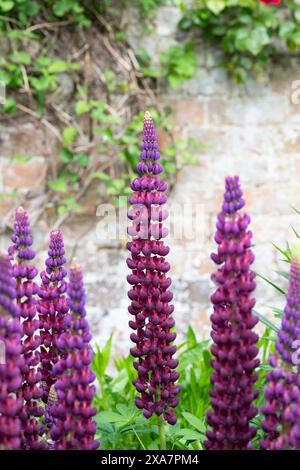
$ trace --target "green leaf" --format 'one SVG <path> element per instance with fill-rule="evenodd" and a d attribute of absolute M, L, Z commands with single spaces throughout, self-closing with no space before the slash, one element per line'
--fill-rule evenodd
<path fill-rule="evenodd" d="M 74 156 L 73 152 L 69 149 L 65 147 L 62 147 L 60 150 L 60 158 L 64 163 L 68 163 L 72 162 Z"/>
<path fill-rule="evenodd" d="M 205 435 L 205 424 L 204 420 L 200 420 L 199 418 L 188 412 L 183 412 L 182 414 L 189 424 L 190 424 L 194 427 L 201 433 Z"/>
<path fill-rule="evenodd" d="M 68 126 L 70 127 L 66 127 L 63 131 L 63 138 L 64 144 L 68 146 L 69 145 L 73 142 L 78 132 L 76 127 L 74 126 Z"/>
<path fill-rule="evenodd" d="M 253 310 L 253 312 L 259 319 L 264 325 L 270 328 L 277 333 L 279 332 L 279 328 L 269 320 L 262 314 L 255 310 Z"/>
<path fill-rule="evenodd" d="M 217 15 L 226 7 L 226 3 L 225 0 L 206 0 L 206 4 L 208 9 L 211 11 L 216 15 Z"/>
<path fill-rule="evenodd" d="M 12 159 L 17 161 L 21 163 L 25 163 L 31 160 L 31 157 L 27 155 L 21 154 L 16 154 L 18 155 L 14 155 L 13 154 Z"/>
<path fill-rule="evenodd" d="M 87 168 L 89 163 L 90 159 L 89 155 L 88 155 L 84 153 L 80 153 L 75 156 L 75 160 L 77 164 L 80 168 Z"/>
<path fill-rule="evenodd" d="M 68 191 L 68 189 L 66 181 L 64 178 L 56 178 L 58 179 L 50 180 L 48 183 L 49 188 L 55 191 L 64 193 Z"/>
<path fill-rule="evenodd" d="M 62 73 L 68 70 L 68 64 L 66 61 L 59 59 L 55 59 L 57 60 L 52 61 L 48 69 L 49 73 Z"/>
<path fill-rule="evenodd" d="M 118 413 L 113 412 L 109 411 L 102 411 L 102 412 L 97 419 L 98 423 L 114 423 L 119 425 L 123 425 L 127 423 L 128 419 Z"/>
<path fill-rule="evenodd" d="M 28 65 L 31 63 L 31 59 L 30 54 L 24 51 L 14 51 L 16 52 L 12 52 L 9 56 L 10 60 L 15 63 L 24 65 Z"/>
<path fill-rule="evenodd" d="M 270 280 L 258 273 L 256 273 L 256 275 L 265 281 L 273 287 L 279 292 L 284 295 L 286 295 L 286 292 L 280 287 Z"/>
<path fill-rule="evenodd" d="M 279 36 L 283 38 L 286 38 L 292 35 L 296 29 L 296 26 L 294 22 L 290 21 L 284 21 L 280 24 L 279 31 Z"/>
<path fill-rule="evenodd" d="M 71 10 L 72 10 L 72 6 L 74 2 L 74 0 L 59 0 L 55 2 L 52 8 L 53 8 L 53 10 L 54 14 L 60 17 L 64 16 L 67 13 Z"/>
<path fill-rule="evenodd" d="M 197 431 L 186 428 L 182 428 L 177 431 L 176 432 L 176 437 L 180 437 L 186 440 L 187 441 L 196 441 L 200 440 L 201 436 L 202 435 L 198 432 Z"/>
<path fill-rule="evenodd" d="M 234 43 L 236 48 L 241 51 L 248 51 L 254 55 L 257 55 L 266 45 L 270 43 L 270 38 L 268 34 L 267 29 L 261 26 L 257 26 L 256 28 L 252 29 L 245 27 L 240 28 L 236 31 L 235 36 Z"/>
<path fill-rule="evenodd" d="M 99 179 L 103 181 L 111 181 L 111 177 L 108 174 L 101 171 L 96 171 L 98 172 L 94 172 L 91 174 L 91 178 L 95 179 Z"/>
<path fill-rule="evenodd" d="M 83 100 L 79 100 L 76 104 L 75 109 L 75 111 L 77 115 L 81 115 L 86 113 L 90 110 L 91 106 L 92 105 L 88 102 Z"/>
<path fill-rule="evenodd" d="M 10 97 L 9 97 L 7 98 L 6 98 L 4 103 L 3 106 L 4 112 L 8 114 L 14 112 L 16 108 L 16 102 L 14 98 Z"/>
<path fill-rule="evenodd" d="M 14 6 L 14 2 L 9 0 L 4 0 L 0 2 L 0 11 L 4 12 L 5 13 L 11 10 Z"/>

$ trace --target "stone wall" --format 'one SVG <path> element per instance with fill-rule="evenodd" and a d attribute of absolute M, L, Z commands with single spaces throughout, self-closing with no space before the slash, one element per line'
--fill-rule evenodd
<path fill-rule="evenodd" d="M 300 106 L 292 103 L 293 82 L 300 78 L 300 67 L 296 65 L 287 70 L 275 69 L 269 79 L 258 81 L 251 80 L 244 86 L 237 86 L 217 65 L 218 58 L 215 51 L 199 45 L 198 56 L 198 71 L 192 80 L 185 82 L 176 90 L 163 90 L 159 100 L 173 109 L 173 124 L 177 136 L 181 138 L 192 137 L 205 145 L 205 151 L 199 151 L 196 165 L 182 167 L 169 204 L 189 202 L 202 205 L 203 211 L 201 222 L 203 226 L 201 244 L 190 246 L 186 240 L 170 240 L 177 324 L 181 338 L 189 323 L 193 325 L 200 336 L 208 336 L 210 310 L 209 297 L 213 287 L 210 280 L 210 274 L 213 268 L 209 255 L 213 248 L 212 237 L 214 232 L 215 216 L 221 204 L 225 175 L 239 174 L 245 193 L 247 208 L 252 216 L 256 258 L 255 269 L 259 273 L 278 281 L 277 271 L 286 267 L 271 242 L 281 246 L 293 238 L 292 226 L 300 232 L 300 218 L 290 207 L 300 208 Z M 116 352 L 127 352 L 129 343 L 125 251 L 113 245 L 105 249 L 102 242 L 97 239 L 95 228 L 97 220 L 93 217 L 86 226 L 65 224 L 64 229 L 68 253 L 76 257 L 85 269 L 88 295 L 88 310 L 96 340 L 102 343 L 112 331 L 115 337 L 114 346 Z M 45 184 L 43 131 L 33 128 L 28 124 L 22 124 L 22 130 L 8 129 L 2 134 L 0 166 L 4 191 L 12 189 L 27 190 L 28 184 L 32 185 L 33 196 L 43 190 Z M 160 52 L 176 42 L 176 25 L 179 18 L 177 7 L 161 7 L 150 31 L 146 33 L 139 27 L 134 12 L 128 16 L 128 35 L 133 46 L 145 48 L 156 62 Z M 270 305 L 282 306 L 283 298 L 274 294 L 274 289 L 258 279 L 257 300 L 257 310 L 270 314 Z M 20 169 L 17 162 L 8 161 L 9 156 L 20 151 L 15 149 L 26 145 L 28 132 L 28 145 L 36 145 L 34 164 L 28 163 Z M 48 227 L 40 221 L 38 228 L 40 245 L 44 243 Z M 160 134 L 161 146 L 167 145 L 166 136 Z"/>

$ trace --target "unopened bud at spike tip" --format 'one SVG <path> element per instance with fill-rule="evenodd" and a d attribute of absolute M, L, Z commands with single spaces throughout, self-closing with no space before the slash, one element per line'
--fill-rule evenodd
<path fill-rule="evenodd" d="M 298 238 L 294 240 L 291 246 L 292 259 L 293 259 L 300 262 L 300 238 Z"/>
<path fill-rule="evenodd" d="M 146 111 L 144 116 L 144 120 L 147 121 L 151 121 L 152 119 L 151 115 L 149 111 Z"/>

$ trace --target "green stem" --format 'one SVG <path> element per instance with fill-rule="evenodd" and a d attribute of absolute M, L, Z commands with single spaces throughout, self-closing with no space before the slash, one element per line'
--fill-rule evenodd
<path fill-rule="evenodd" d="M 133 426 L 132 425 L 132 429 L 141 446 L 143 450 L 147 450 L 146 449 L 143 443 L 138 434 Z"/>
<path fill-rule="evenodd" d="M 162 415 L 158 417 L 158 425 L 160 444 L 160 450 L 167 450 L 166 444 L 166 440 L 164 424 L 164 420 Z"/>

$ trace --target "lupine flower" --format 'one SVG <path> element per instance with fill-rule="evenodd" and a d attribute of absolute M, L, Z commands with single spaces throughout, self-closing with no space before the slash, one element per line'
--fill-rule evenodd
<path fill-rule="evenodd" d="M 267 385 L 265 388 L 265 394 L 266 404 L 260 408 L 265 417 L 262 426 L 266 434 L 265 438 L 261 440 L 261 448 L 269 450 L 283 450 L 296 449 L 300 450 L 300 376 L 299 357 L 300 335 L 300 242 L 296 241 L 292 250 L 292 259 L 291 263 L 289 288 L 287 296 L 287 302 L 285 307 L 280 330 L 276 344 L 276 352 L 271 355 L 269 362 L 273 369 L 267 375 Z"/>
<path fill-rule="evenodd" d="M 148 111 L 144 119 L 143 142 L 142 146 L 141 159 L 136 168 L 140 175 L 133 180 L 131 187 L 134 192 L 129 201 L 132 205 L 128 213 L 129 219 L 133 220 L 133 225 L 127 230 L 133 239 L 127 246 L 132 255 L 127 261 L 128 266 L 133 272 L 127 278 L 132 287 L 128 294 L 131 301 L 129 312 L 134 318 L 128 323 L 135 332 L 130 335 L 135 347 L 130 349 L 132 356 L 137 359 L 133 364 L 138 374 L 137 379 L 133 381 L 136 389 L 141 395 L 135 399 L 136 407 L 143 409 L 144 417 L 149 418 L 154 414 L 164 417 L 169 424 L 176 424 L 174 409 L 177 405 L 180 386 L 175 384 L 180 374 L 175 370 L 179 361 L 173 357 L 176 351 L 176 346 L 172 344 L 176 337 L 176 333 L 172 331 L 175 323 L 172 315 L 174 308 L 170 303 L 173 297 L 169 289 L 172 280 L 167 276 L 170 266 L 165 258 L 169 251 L 169 247 L 164 244 L 163 238 L 168 234 L 162 223 L 169 214 L 161 208 L 168 201 L 165 193 L 168 184 L 161 179 L 157 175 L 163 171 L 162 166 L 158 161 L 160 157 L 154 123 Z"/>
<path fill-rule="evenodd" d="M 41 341 L 38 333 L 39 327 L 39 321 L 36 317 L 36 301 L 35 296 L 37 293 L 38 287 L 34 280 L 38 272 L 36 267 L 31 263 L 35 256 L 35 252 L 31 249 L 32 241 L 28 212 L 20 207 L 16 212 L 15 216 L 14 231 L 12 237 L 13 244 L 9 249 L 9 254 L 13 262 L 13 275 L 16 280 L 17 286 L 17 301 L 19 308 L 22 324 L 23 339 L 22 337 L 23 356 L 25 360 L 25 366 L 22 372 L 23 379 L 22 392 L 24 404 L 21 415 L 23 436 L 22 443 L 22 449 L 39 449 L 45 446 L 39 439 L 42 435 L 44 430 L 37 418 L 43 415 L 43 410 L 39 402 L 42 395 L 42 391 L 40 383 L 41 379 L 41 373 L 37 367 L 40 361 L 40 355 L 38 351 Z"/>
<path fill-rule="evenodd" d="M 252 330 L 258 320 L 251 311 L 256 301 L 251 295 L 255 288 L 255 274 L 249 269 L 255 257 L 251 249 L 252 232 L 247 230 L 251 217 L 240 212 L 245 203 L 243 199 L 238 177 L 227 177 L 226 182 L 226 188 L 222 210 L 218 216 L 215 240 L 218 245 L 218 251 L 210 256 L 219 267 L 218 271 L 212 275 L 212 279 L 218 287 L 211 298 L 214 308 L 211 318 L 213 344 L 211 350 L 214 357 L 212 364 L 214 371 L 211 376 L 211 380 L 213 387 L 210 393 L 212 410 L 207 412 L 207 421 L 211 428 L 207 433 L 206 448 L 214 450 L 235 450 L 251 448 L 250 440 L 254 437 L 256 432 L 255 427 L 250 425 L 250 420 L 256 415 L 257 411 L 253 404 L 253 400 L 257 397 L 258 392 L 253 390 L 253 386 L 259 376 L 254 371 L 260 361 L 256 358 L 258 351 L 256 344 L 258 337 Z"/>
<path fill-rule="evenodd" d="M 68 306 L 68 301 L 66 295 L 67 284 L 65 280 L 67 272 L 64 266 L 66 262 L 65 253 L 62 235 L 60 231 L 52 231 L 50 235 L 49 256 L 46 261 L 46 270 L 41 273 L 42 284 L 39 290 L 39 300 L 37 304 L 37 309 L 39 313 L 42 343 L 41 350 L 41 369 L 43 388 L 43 401 L 47 403 L 49 391 L 52 385 L 56 382 L 56 378 L 53 372 L 53 367 L 63 355 L 57 346 L 57 342 L 61 335 L 69 325 Z"/>
<path fill-rule="evenodd" d="M 16 296 L 16 283 L 13 277 L 12 267 L 10 261 L 6 255 L 0 254 L 0 339 L 1 351 L 4 357 L 0 357 L 0 449 L 9 450 L 16 450 L 20 449 L 22 435 L 20 418 L 19 416 L 22 409 L 22 397 L 21 393 L 22 385 L 22 376 L 21 371 L 24 366 L 24 361 L 22 357 L 22 349 L 21 340 L 22 332 L 19 320 L 19 308 L 15 302 Z"/>
<path fill-rule="evenodd" d="M 54 366 L 53 370 L 58 379 L 51 390 L 51 403 L 48 399 L 48 410 L 53 420 L 51 424 L 50 434 L 54 444 L 54 448 L 60 450 L 96 450 L 99 446 L 99 442 L 95 440 L 96 424 L 92 418 L 98 411 L 91 405 L 95 394 L 95 387 L 93 383 L 96 375 L 91 371 L 91 363 L 93 356 L 93 352 L 89 343 L 91 338 L 85 310 L 85 295 L 82 272 L 77 266 L 70 269 L 70 281 L 68 287 L 68 293 L 70 302 L 71 322 L 71 328 L 61 335 L 57 341 L 57 345 L 63 353 L 63 357 Z"/>

